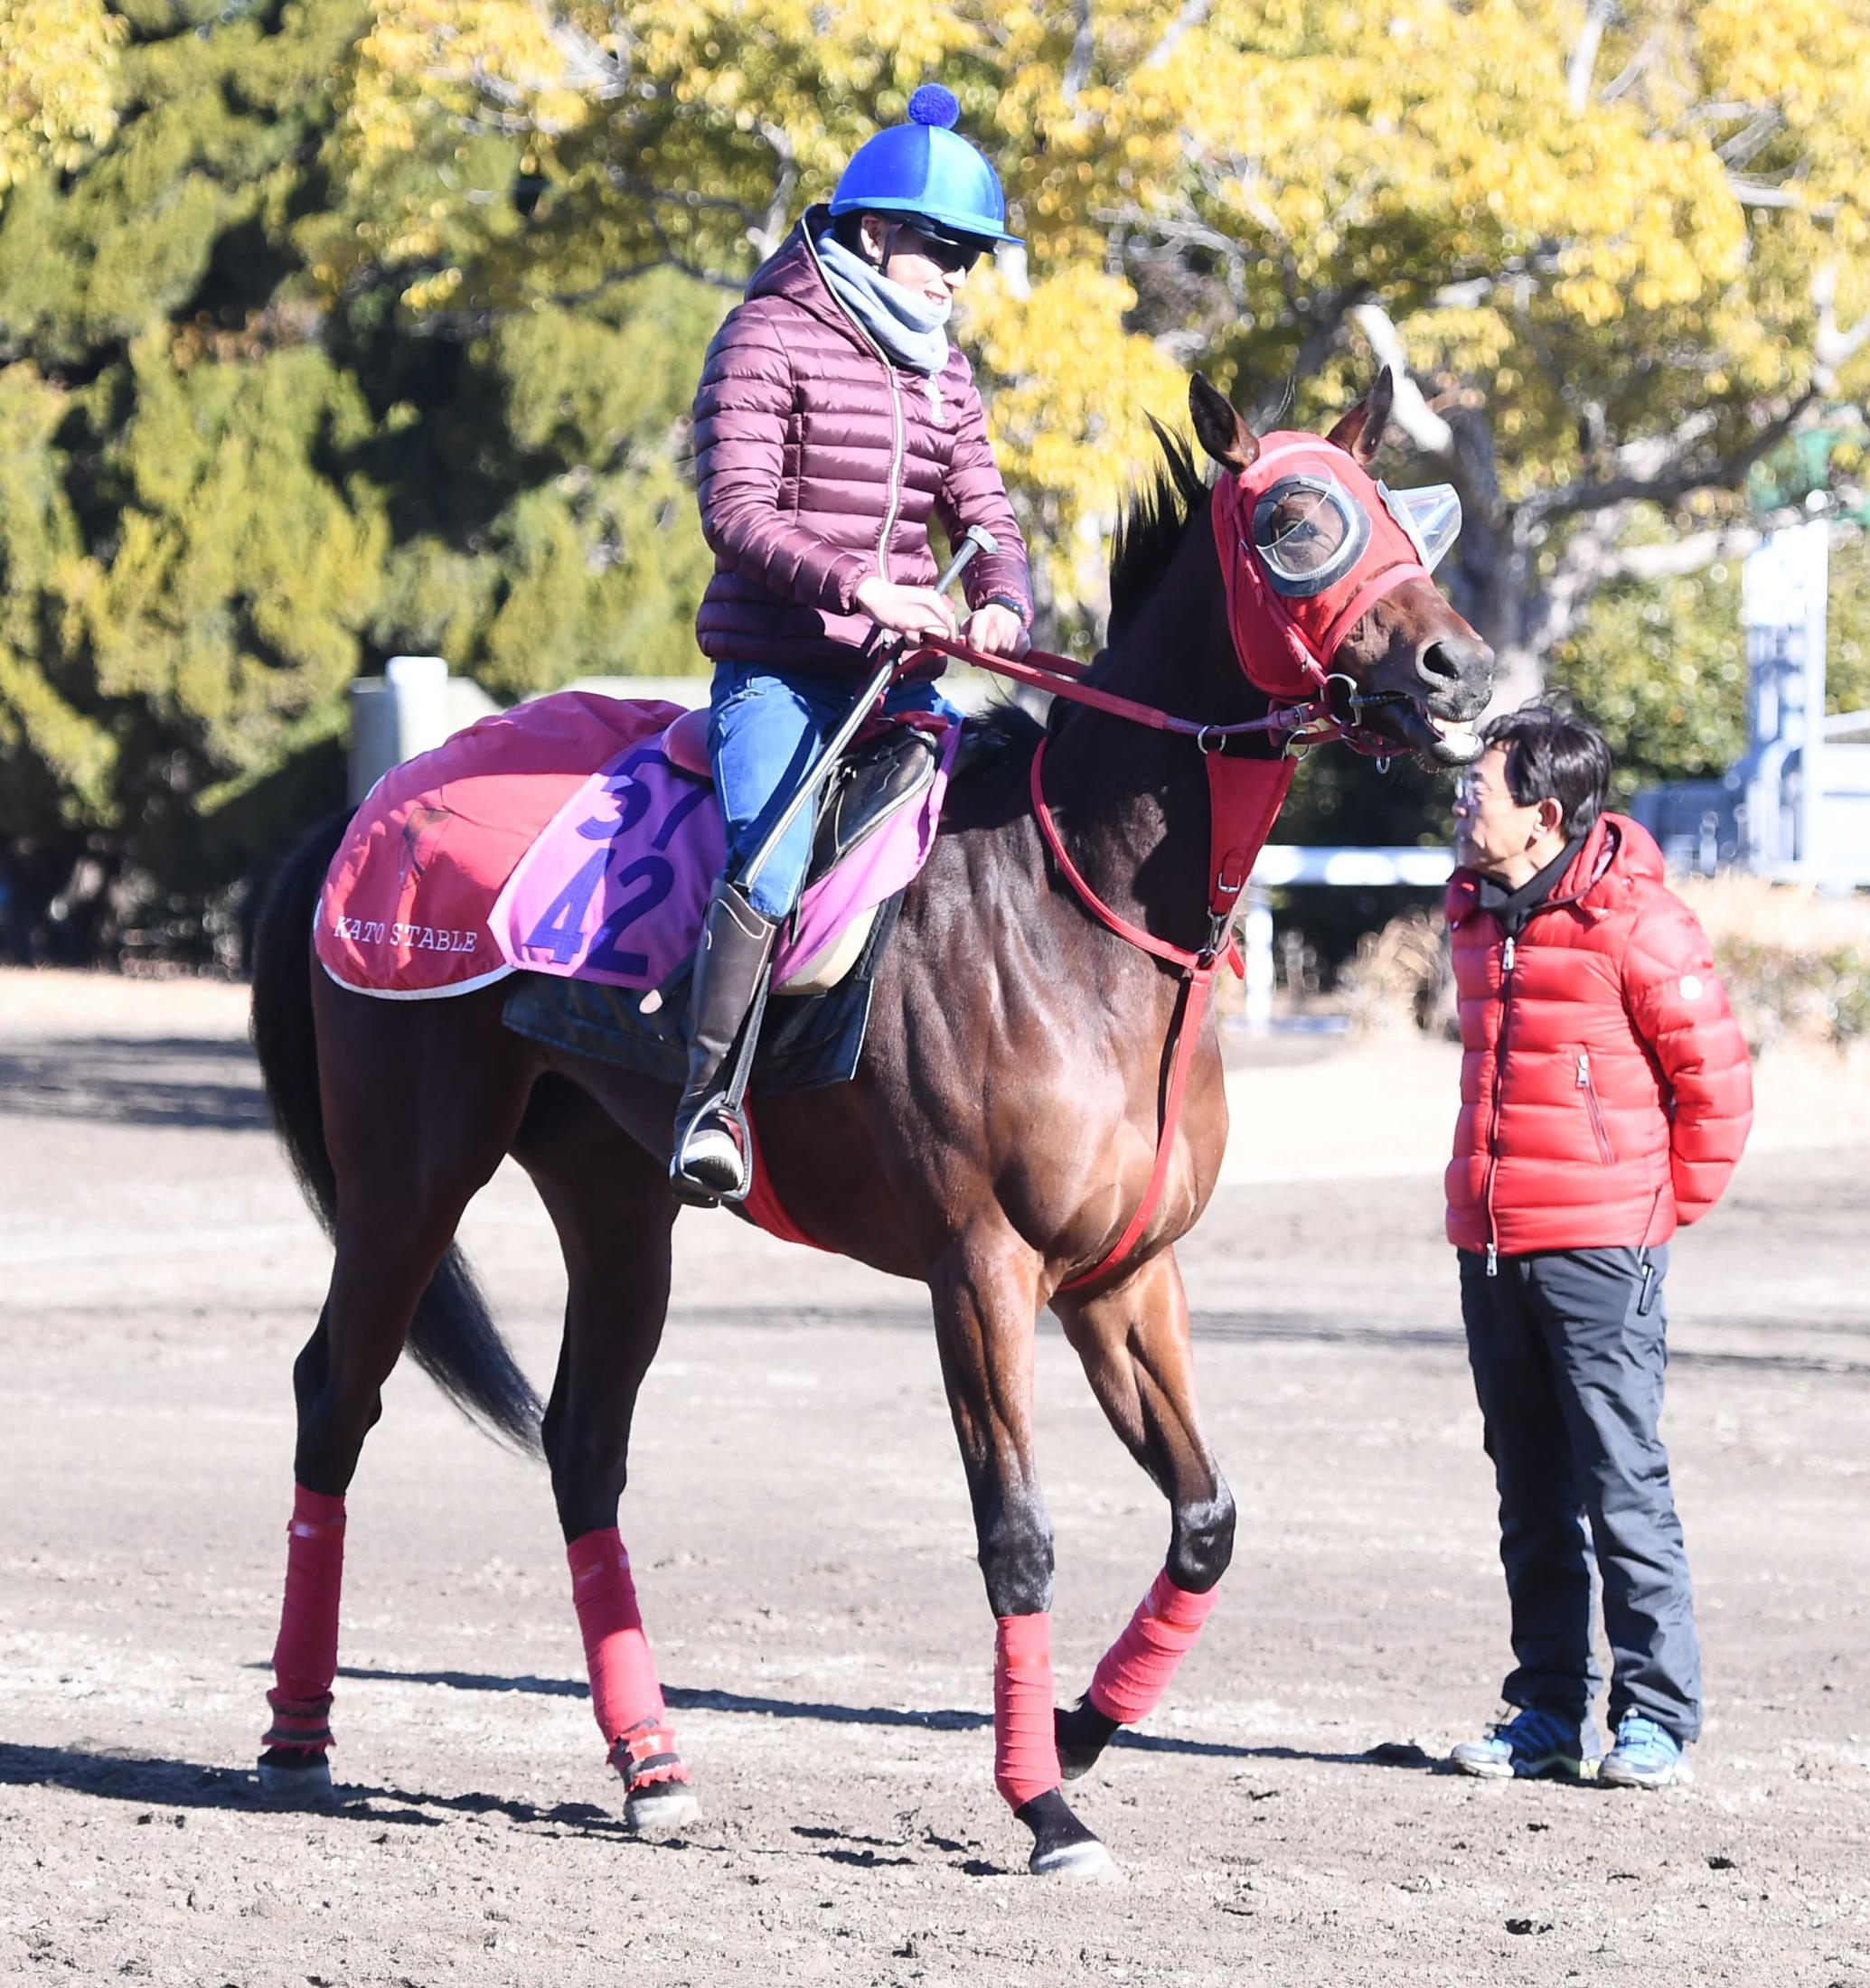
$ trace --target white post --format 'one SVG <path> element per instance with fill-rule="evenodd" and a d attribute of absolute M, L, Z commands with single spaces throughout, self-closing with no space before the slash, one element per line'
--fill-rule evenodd
<path fill-rule="evenodd" d="M 443 657 L 428 655 L 398 655 L 388 660 L 384 673 L 397 708 L 399 759 L 407 759 L 443 743 L 450 734 L 447 712 L 448 663 Z"/>
<path fill-rule="evenodd" d="M 1243 950 L 1245 961 L 1244 1016 L 1250 1030 L 1262 1033 L 1271 1027 L 1274 980 L 1273 951 L 1273 924 L 1269 894 L 1264 888 L 1250 883 L 1246 896 L 1246 909 L 1243 928 Z"/>
<path fill-rule="evenodd" d="M 1749 712 L 1751 737 L 1746 795 L 1749 867 L 1769 870 L 1786 865 L 1809 872 L 1823 860 L 1823 748 L 1829 522 L 1819 518 L 1774 532 L 1749 555 L 1743 570 L 1743 621 L 1746 630 L 1750 669 Z M 1790 806 L 1785 764 L 1794 753 L 1799 756 L 1798 786 Z"/>
<path fill-rule="evenodd" d="M 1804 718 L 1798 811 L 1798 857 L 1809 874 L 1816 874 L 1826 858 L 1823 755 L 1826 709 L 1829 523 L 1821 516 L 1809 521 L 1798 530 L 1804 571 L 1804 645 L 1803 666 Z"/>
<path fill-rule="evenodd" d="M 379 778 L 392 766 L 441 744 L 452 732 L 448 711 L 449 675 L 446 659 L 432 656 L 398 656 L 389 660 L 382 679 L 359 678 L 350 687 L 352 740 L 350 762 L 350 799 L 353 805 L 361 803 Z"/>

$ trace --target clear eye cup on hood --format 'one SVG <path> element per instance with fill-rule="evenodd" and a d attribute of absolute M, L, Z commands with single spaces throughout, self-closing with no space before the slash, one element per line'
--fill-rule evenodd
<path fill-rule="evenodd" d="M 1414 544 L 1425 568 L 1433 574 L 1459 535 L 1462 520 L 1460 501 L 1452 484 L 1442 483 L 1399 492 L 1379 483 L 1377 488 L 1391 516 Z"/>
<path fill-rule="evenodd" d="M 1287 597 L 1308 598 L 1324 591 L 1355 565 L 1368 543 L 1371 525 L 1361 503 L 1331 477 L 1313 474 L 1283 477 L 1261 494 L 1254 507 L 1252 530 L 1255 549 L 1273 585 Z"/>

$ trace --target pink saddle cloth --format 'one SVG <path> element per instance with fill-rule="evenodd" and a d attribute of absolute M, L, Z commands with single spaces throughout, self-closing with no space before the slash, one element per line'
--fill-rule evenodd
<path fill-rule="evenodd" d="M 662 734 L 682 713 L 679 706 L 563 692 L 489 717 L 384 775 L 354 817 L 327 875 L 314 933 L 316 956 L 334 980 L 357 991 L 392 999 L 457 996 L 521 969 L 644 989 L 660 985 L 691 953 L 725 851 L 725 830 L 712 786 L 682 771 L 664 748 Z M 902 810 L 804 894 L 775 953 L 775 977 L 782 980 L 828 947 L 850 923 L 898 891 L 917 874 L 932 846 L 960 727 L 949 727 L 935 780 L 918 805 Z"/>

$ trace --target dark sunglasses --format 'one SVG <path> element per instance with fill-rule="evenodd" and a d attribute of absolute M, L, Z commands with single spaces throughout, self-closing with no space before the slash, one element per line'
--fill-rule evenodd
<path fill-rule="evenodd" d="M 945 273 L 967 274 L 978 261 L 982 252 L 982 245 L 976 239 L 959 240 L 931 233 L 912 222 L 897 223 L 897 233 L 910 237 L 917 248 Z"/>

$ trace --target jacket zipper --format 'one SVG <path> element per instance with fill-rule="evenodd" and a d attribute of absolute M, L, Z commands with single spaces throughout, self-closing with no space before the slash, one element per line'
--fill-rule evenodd
<path fill-rule="evenodd" d="M 1593 1080 L 1588 1052 L 1581 1050 L 1576 1058 L 1576 1087 L 1583 1092 L 1587 1109 L 1602 1161 L 1606 1167 L 1614 1163 L 1614 1158 L 1601 1105 Z"/>
<path fill-rule="evenodd" d="M 1495 1178 L 1499 1162 L 1499 1135 L 1503 1071 L 1511 1008 L 1511 977 L 1517 952 L 1516 936 L 1507 935 L 1501 957 L 1501 1022 L 1495 1047 L 1495 1062 L 1489 1127 L 1489 1160 L 1484 1184 L 1483 1197 L 1486 1224 L 1486 1275 L 1490 1278 L 1498 1275 L 1498 1245 L 1494 1210 Z"/>
<path fill-rule="evenodd" d="M 888 544 L 900 503 L 900 475 L 905 445 L 905 425 L 900 385 L 895 369 L 887 357 L 882 358 L 891 398 L 893 438 L 888 502 L 879 541 L 879 577 L 888 580 Z"/>

